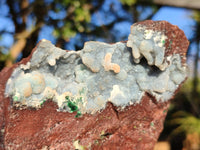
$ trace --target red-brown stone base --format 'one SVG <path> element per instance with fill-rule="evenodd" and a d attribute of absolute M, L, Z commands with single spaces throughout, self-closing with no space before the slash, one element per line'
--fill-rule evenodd
<path fill-rule="evenodd" d="M 163 123 L 167 113 L 169 102 L 163 103 L 158 103 L 154 102 L 154 98 L 148 95 L 145 95 L 141 103 L 129 106 L 123 109 L 117 108 L 108 102 L 106 108 L 100 112 L 93 115 L 85 114 L 78 118 L 75 118 L 76 113 L 57 112 L 57 107 L 55 103 L 51 101 L 46 102 L 42 108 L 38 110 L 32 109 L 17 110 L 11 106 L 9 98 L 4 98 L 4 91 L 6 82 L 10 75 L 13 69 L 9 69 L 5 68 L 0 74 L 0 125 L 1 129 L 0 148 L 5 149 L 12 149 L 17 150 L 26 149 L 30 150 L 41 149 L 57 149 L 74 150 L 75 148 L 73 144 L 76 140 L 80 141 L 79 145 L 81 145 L 87 149 L 95 149 L 93 150 L 102 149 L 120 149 L 145 150 L 152 149 L 157 141 L 159 135 L 163 128 Z"/>

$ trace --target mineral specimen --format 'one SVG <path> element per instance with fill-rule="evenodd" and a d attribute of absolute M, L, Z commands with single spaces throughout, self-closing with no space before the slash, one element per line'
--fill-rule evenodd
<path fill-rule="evenodd" d="M 155 97 L 157 101 L 165 101 L 170 99 L 179 86 L 186 79 L 186 65 L 181 63 L 181 59 L 180 54 L 174 54 L 165 57 L 165 41 L 168 39 L 164 32 L 150 30 L 141 25 L 133 25 L 131 31 L 127 44 L 125 43 L 119 42 L 115 44 L 108 44 L 100 42 L 87 42 L 82 50 L 78 51 L 70 51 L 66 52 L 61 49 L 54 46 L 50 41 L 42 40 L 39 44 L 30 61 L 25 65 L 21 65 L 17 68 L 15 70 L 7 83 L 5 95 L 12 97 L 14 104 L 18 107 L 24 106 L 37 108 L 41 107 L 44 101 L 51 99 L 56 102 L 59 108 L 58 111 L 66 111 L 70 112 L 69 101 L 83 114 L 86 113 L 95 113 L 105 108 L 107 102 L 111 102 L 116 106 L 123 108 L 128 105 L 140 102 L 145 92 Z"/>
<path fill-rule="evenodd" d="M 65 51 L 56 47 L 47 40 L 43 40 L 38 44 L 29 57 L 16 64 L 11 68 L 4 68 L 0 73 L 0 149 L 73 149 L 146 149 L 153 149 L 156 142 L 163 127 L 163 122 L 167 113 L 170 101 L 169 101 L 186 78 L 187 67 L 185 54 L 189 43 L 183 32 L 179 28 L 164 21 L 151 21 L 149 20 L 132 25 L 130 34 L 127 42 L 120 42 L 113 44 L 108 44 L 100 42 L 87 42 L 82 50 L 78 51 Z"/>

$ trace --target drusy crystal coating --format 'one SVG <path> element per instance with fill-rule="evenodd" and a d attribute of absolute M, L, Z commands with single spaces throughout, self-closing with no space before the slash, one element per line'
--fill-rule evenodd
<path fill-rule="evenodd" d="M 115 106 L 119 106 L 122 108 L 129 105 L 140 102 L 145 93 L 148 93 L 154 97 L 158 101 L 165 101 L 170 99 L 179 86 L 186 78 L 186 66 L 182 64 L 180 54 L 175 54 L 165 57 L 165 41 L 168 37 L 161 32 L 158 32 L 145 28 L 145 26 L 135 26 L 131 31 L 128 42 L 120 42 L 113 44 L 108 44 L 101 42 L 86 42 L 83 49 L 79 51 L 68 51 L 68 52 L 56 47 L 47 40 L 43 40 L 39 43 L 30 60 L 26 65 L 21 65 L 15 69 L 7 83 L 5 94 L 13 99 L 13 105 L 18 107 L 25 106 L 29 107 L 40 108 L 45 101 L 50 99 L 57 103 L 60 111 L 72 112 L 76 111 L 78 115 L 86 113 L 95 113 L 100 110 L 105 108 L 107 102 L 112 102 Z"/>

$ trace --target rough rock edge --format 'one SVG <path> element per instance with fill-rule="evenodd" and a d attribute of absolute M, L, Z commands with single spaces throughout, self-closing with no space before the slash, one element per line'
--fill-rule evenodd
<path fill-rule="evenodd" d="M 175 25 L 173 25 L 166 21 L 157 21 L 147 20 L 145 21 L 139 22 L 134 24 L 134 25 L 131 27 L 139 25 L 147 27 L 145 28 L 147 29 L 155 31 L 159 31 L 165 34 L 167 37 L 165 44 L 165 58 L 173 54 L 181 54 L 182 64 L 186 63 L 186 54 L 189 44 L 189 42 L 186 37 L 183 31 L 179 29 L 179 27 Z"/>

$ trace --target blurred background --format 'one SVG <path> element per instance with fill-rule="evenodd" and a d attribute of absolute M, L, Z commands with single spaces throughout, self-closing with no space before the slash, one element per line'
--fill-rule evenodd
<path fill-rule="evenodd" d="M 28 56 L 38 41 L 44 38 L 50 41 L 57 46 L 69 50 L 79 50 L 83 48 L 84 42 L 91 40 L 111 43 L 119 41 L 126 41 L 130 31 L 130 26 L 136 22 L 149 19 L 156 20 L 164 20 L 168 21 L 172 24 L 179 26 L 185 33 L 190 42 L 190 46 L 187 54 L 189 70 L 188 75 L 188 79 L 172 102 L 166 119 L 164 129 L 160 136 L 156 149 L 161 150 L 167 150 L 172 149 L 177 150 L 181 149 L 186 150 L 200 150 L 200 80 L 199 76 L 200 44 L 200 0 L 183 0 L 179 1 L 171 0 L 88 0 L 0 0 L 0 71 L 5 67 L 10 67 L 14 63 L 19 61 L 23 58 Z"/>

